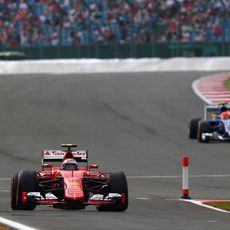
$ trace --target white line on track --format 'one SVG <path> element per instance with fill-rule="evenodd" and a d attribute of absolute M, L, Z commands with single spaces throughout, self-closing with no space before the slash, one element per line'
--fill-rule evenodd
<path fill-rule="evenodd" d="M 150 200 L 150 198 L 148 197 L 137 197 L 134 199 L 141 200 Z"/>
<path fill-rule="evenodd" d="M 0 224 L 2 224 L 13 228 L 19 230 L 38 230 L 35 228 L 33 228 L 22 224 L 17 222 L 6 219 L 0 216 Z M 12 178 L 0 178 L 0 181 L 8 181 Z M 11 191 L 9 190 L 0 190 L 0 193 L 8 193 Z"/>
<path fill-rule="evenodd" d="M 203 207 L 211 209 L 217 211 L 225 213 L 230 213 L 230 212 L 222 209 L 216 208 L 215 207 L 204 204 L 200 201 L 196 200 L 191 200 L 183 199 L 179 199 L 182 201 L 189 202 Z"/>
<path fill-rule="evenodd" d="M 226 213 L 230 213 L 230 212 L 225 210 L 221 209 L 211 206 L 207 205 L 201 202 L 203 201 L 201 200 L 185 199 L 172 198 L 164 199 L 167 201 L 179 201 L 177 200 L 187 202 L 203 207 L 211 209 L 217 211 Z"/>
<path fill-rule="evenodd" d="M 2 224 L 13 228 L 19 230 L 37 230 L 37 229 L 27 226 L 17 222 L 6 219 L 0 216 L 0 224 Z M 11 179 L 12 178 L 0 178 L 0 181 L 7 181 Z M 11 191 L 9 190 L 0 190 L 0 193 L 8 193 Z"/>
<path fill-rule="evenodd" d="M 169 179 L 178 178 L 182 178 L 182 175 L 164 175 L 152 176 L 148 175 L 150 176 L 127 176 L 128 179 Z M 188 177 L 193 178 L 223 178 L 230 177 L 230 175 L 228 174 L 225 174 L 221 175 L 191 175 Z"/>
<path fill-rule="evenodd" d="M 167 175 L 165 176 L 127 176 L 128 179 L 155 179 L 164 178 L 168 179 L 173 178 L 181 178 L 182 176 L 177 175 L 173 176 Z"/>
<path fill-rule="evenodd" d="M 34 228 L 24 225 L 20 223 L 9 220 L 2 217 L 0 217 L 0 223 L 1 223 L 8 226 L 18 230 L 36 230 L 38 229 Z"/>

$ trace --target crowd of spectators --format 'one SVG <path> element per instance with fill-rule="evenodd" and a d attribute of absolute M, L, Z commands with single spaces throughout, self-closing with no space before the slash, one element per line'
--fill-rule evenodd
<path fill-rule="evenodd" d="M 209 41 L 214 42 L 230 40 L 230 22 L 228 8 L 223 4 L 224 0 L 121 0 L 0 0 L 0 47 L 12 48 L 19 47 L 72 45 L 101 44 L 118 43 L 116 44 L 131 43 L 158 42 L 162 43 L 167 42 L 200 42 Z"/>

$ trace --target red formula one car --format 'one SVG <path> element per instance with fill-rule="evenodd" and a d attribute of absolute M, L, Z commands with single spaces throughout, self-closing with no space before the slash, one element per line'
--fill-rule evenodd
<path fill-rule="evenodd" d="M 68 149 L 64 151 L 60 150 L 44 150 L 42 154 L 42 171 L 36 172 L 37 171 L 22 170 L 19 172 L 13 174 L 11 184 L 11 208 L 14 210 L 34 210 L 37 205 L 47 205 L 62 209 L 83 209 L 89 205 L 95 205 L 99 211 L 125 211 L 128 207 L 128 189 L 126 177 L 123 172 L 102 172 L 90 171 L 93 169 L 97 169 L 99 165 L 91 164 L 88 165 L 88 152 L 79 150 L 71 150 L 78 145 L 68 144 L 63 144 L 62 146 Z M 53 165 L 57 162 L 61 162 L 61 166 L 56 167 Z"/>

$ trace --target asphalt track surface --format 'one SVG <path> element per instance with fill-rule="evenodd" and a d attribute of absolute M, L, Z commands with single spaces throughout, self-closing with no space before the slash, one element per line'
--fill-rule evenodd
<path fill-rule="evenodd" d="M 181 166 L 182 156 L 187 154 L 190 158 L 190 175 L 230 175 L 229 164 L 230 160 L 229 145 L 221 143 L 209 144 L 201 144 L 187 138 L 187 122 L 189 117 L 202 115 L 203 109 L 203 103 L 193 92 L 191 86 L 193 80 L 212 73 L 202 72 L 182 72 L 166 73 L 105 74 L 49 75 L 0 76 L 0 172 L 1 178 L 9 178 L 13 172 L 22 169 L 40 169 L 41 149 L 59 149 L 60 143 L 77 143 L 80 149 L 89 149 L 90 162 L 99 164 L 101 170 L 116 171 L 124 171 L 128 177 L 130 202 L 128 211 L 122 213 L 102 212 L 97 212 L 94 207 L 88 207 L 84 210 L 55 210 L 49 207 L 40 206 L 34 211 L 12 211 L 9 206 L 10 198 L 10 180 L 0 179 L 0 216 L 40 229 L 99 229 L 103 230 L 132 229 L 168 229 L 172 230 L 187 229 L 217 230 L 230 228 L 229 215 L 177 200 L 181 195 L 181 178 L 172 176 L 180 176 L 182 172 Z M 193 199 L 230 199 L 230 176 L 210 177 L 201 176 L 190 178 L 190 194 Z M 144 176 L 153 176 L 148 179 Z"/>

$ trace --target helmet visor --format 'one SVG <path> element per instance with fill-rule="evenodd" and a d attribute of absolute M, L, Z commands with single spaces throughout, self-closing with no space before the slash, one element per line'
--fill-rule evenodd
<path fill-rule="evenodd" d="M 76 170 L 78 168 L 77 164 L 69 163 L 65 164 L 63 166 L 64 171 L 65 170 Z"/>

